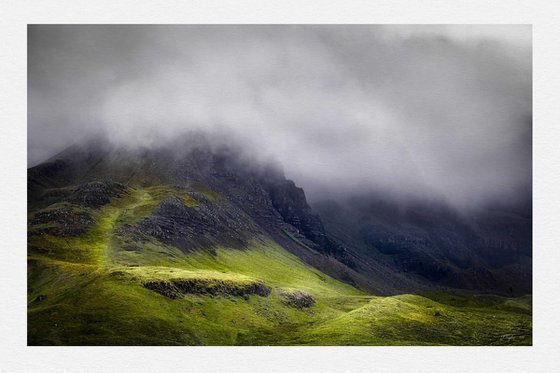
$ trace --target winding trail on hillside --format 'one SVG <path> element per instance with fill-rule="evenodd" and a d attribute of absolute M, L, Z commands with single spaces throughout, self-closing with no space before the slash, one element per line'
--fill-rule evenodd
<path fill-rule="evenodd" d="M 134 188 L 130 188 L 130 196 L 126 198 L 121 198 L 102 209 L 102 216 L 98 222 L 98 227 L 103 229 L 99 232 L 99 237 L 105 249 L 102 252 L 99 259 L 99 265 L 103 268 L 109 268 L 117 266 L 110 260 L 109 252 L 112 247 L 112 243 L 115 229 L 118 221 L 125 215 L 130 213 L 138 207 L 151 203 L 154 199 L 150 193 L 144 189 Z M 131 201 L 129 203 L 123 204 L 129 200 Z"/>

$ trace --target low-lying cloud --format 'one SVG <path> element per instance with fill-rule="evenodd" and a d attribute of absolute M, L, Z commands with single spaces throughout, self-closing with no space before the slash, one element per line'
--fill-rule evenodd
<path fill-rule="evenodd" d="M 247 150 L 260 157 L 272 156 L 282 162 L 286 175 L 304 187 L 312 200 L 331 194 L 375 190 L 400 196 L 444 198 L 459 206 L 478 205 L 491 200 L 514 201 L 528 196 L 531 188 L 532 75 L 531 56 L 531 30 L 529 26 L 168 26 L 62 26 L 47 25 L 28 27 L 28 165 L 35 165 L 82 138 L 102 131 L 119 144 L 148 146 L 193 129 L 214 132 L 230 131 L 246 142 Z"/>

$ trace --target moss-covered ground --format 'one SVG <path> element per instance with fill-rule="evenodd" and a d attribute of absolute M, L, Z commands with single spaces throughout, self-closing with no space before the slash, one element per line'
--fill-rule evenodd
<path fill-rule="evenodd" d="M 405 294 L 388 297 L 373 296 L 336 280 L 305 264 L 299 259 L 265 237 L 256 237 L 251 247 L 243 251 L 217 247 L 214 253 L 199 251 L 187 255 L 177 249 L 154 240 L 142 243 L 136 251 L 122 249 L 122 240 L 115 232 L 125 224 L 132 224 L 151 213 L 160 201 L 171 194 L 182 198 L 187 206 L 196 207 L 197 201 L 191 193 L 201 193 L 214 201 L 220 196 L 208 189 L 180 190 L 164 186 L 130 188 L 129 192 L 99 209 L 89 211 L 96 222 L 87 234 L 76 237 L 61 237 L 44 234 L 30 234 L 28 260 L 28 344 L 33 345 L 523 345 L 531 344 L 531 297 L 507 298 L 461 292 L 450 294 Z M 202 286 L 221 286 L 227 290 L 211 294 L 182 292 L 174 299 L 143 286 L 148 281 L 171 281 L 176 280 L 195 281 Z M 282 293 L 300 291 L 310 295 L 315 301 L 312 306 L 303 308 L 291 307 L 285 303 Z M 264 284 L 271 292 L 266 295 L 230 291 L 226 289 L 244 289 L 252 283 Z"/>

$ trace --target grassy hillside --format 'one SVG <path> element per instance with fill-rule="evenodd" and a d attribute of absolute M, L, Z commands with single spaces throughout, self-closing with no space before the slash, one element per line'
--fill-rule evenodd
<path fill-rule="evenodd" d="M 61 202 L 30 214 L 28 266 L 28 344 L 35 345 L 312 345 L 460 344 L 531 344 L 531 298 L 512 299 L 467 293 L 414 295 L 406 294 L 390 297 L 377 297 L 338 281 L 309 266 L 265 236 L 255 237 L 247 248 L 215 247 L 211 250 L 198 250 L 188 253 L 154 239 L 146 239 L 131 245 L 130 232 L 125 229 L 152 213 L 163 199 L 172 196 L 180 198 L 187 208 L 196 208 L 202 198 L 213 202 L 221 198 L 216 192 L 200 187 L 178 189 L 166 186 L 135 186 L 97 209 Z M 69 229 L 67 224 L 41 218 L 66 214 L 79 217 L 86 233 L 56 234 Z"/>

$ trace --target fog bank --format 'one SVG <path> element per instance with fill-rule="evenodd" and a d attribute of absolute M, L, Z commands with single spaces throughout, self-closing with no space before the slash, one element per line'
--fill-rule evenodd
<path fill-rule="evenodd" d="M 532 74 L 531 26 L 114 26 L 41 25 L 28 27 L 28 166 L 35 165 L 82 138 L 103 132 L 115 143 L 128 146 L 150 146 L 164 142 L 186 132 L 230 133 L 245 145 L 245 151 L 257 158 L 274 158 L 283 164 L 286 175 L 303 187 L 311 200 L 372 190 L 389 193 L 400 198 L 443 198 L 458 207 L 477 206 L 492 201 L 508 202 L 529 197 L 531 189 Z"/>

